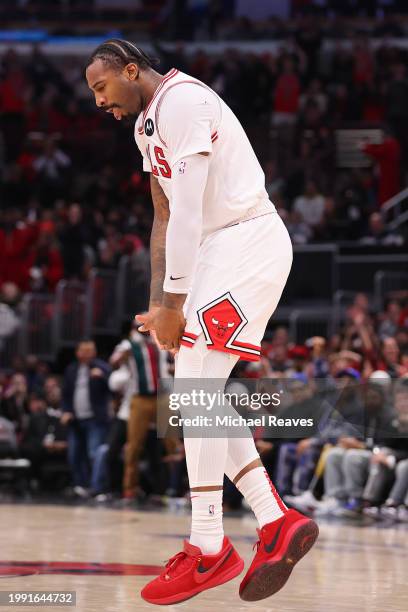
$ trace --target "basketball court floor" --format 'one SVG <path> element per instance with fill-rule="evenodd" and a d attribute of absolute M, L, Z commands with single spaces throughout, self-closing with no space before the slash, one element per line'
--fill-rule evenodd
<path fill-rule="evenodd" d="M 78 506 L 28 505 L 13 505 L 1 504 L 0 509 L 0 591 L 76 591 L 76 608 L 36 606 L 35 610 L 77 610 L 81 612 L 136 612 L 155 609 L 139 597 L 139 590 L 150 578 L 158 573 L 164 561 L 181 549 L 182 540 L 188 533 L 189 515 L 186 511 L 145 512 Z M 320 538 L 312 550 L 296 567 L 287 585 L 276 595 L 260 602 L 246 603 L 238 598 L 239 578 L 178 605 L 166 606 L 167 610 L 185 610 L 189 612 L 213 612 L 222 606 L 237 611 L 261 610 L 265 612 L 343 612 L 402 612 L 408 610 L 408 533 L 406 526 L 386 527 L 369 522 L 361 524 L 320 521 Z M 252 557 L 252 546 L 255 541 L 255 520 L 248 516 L 243 518 L 225 518 L 225 530 L 248 565 Z M 27 611 L 27 607 L 13 606 L 0 609 Z"/>

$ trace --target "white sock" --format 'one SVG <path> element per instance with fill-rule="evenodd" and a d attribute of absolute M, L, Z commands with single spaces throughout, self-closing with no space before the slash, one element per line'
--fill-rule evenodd
<path fill-rule="evenodd" d="M 267 523 L 273 522 L 282 516 L 286 512 L 287 508 L 279 496 L 268 475 L 264 467 L 260 466 L 251 470 L 241 477 L 236 485 L 239 490 L 251 507 L 261 528 Z"/>
<path fill-rule="evenodd" d="M 221 550 L 224 536 L 222 517 L 222 490 L 214 491 L 191 491 L 192 511 L 192 521 L 191 528 L 190 543 L 199 547 L 204 554 L 216 554 Z"/>

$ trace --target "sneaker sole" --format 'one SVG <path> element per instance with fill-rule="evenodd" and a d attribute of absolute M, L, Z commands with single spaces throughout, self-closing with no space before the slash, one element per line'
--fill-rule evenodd
<path fill-rule="evenodd" d="M 312 520 L 308 520 L 297 526 L 295 531 L 287 534 L 288 542 L 286 543 L 285 552 L 282 558 L 276 561 L 267 562 L 257 568 L 253 573 L 249 581 L 245 586 L 240 593 L 241 599 L 245 601 L 257 601 L 269 597 L 279 591 L 287 582 L 295 565 L 307 554 L 314 544 L 319 534 L 319 529 L 316 523 Z"/>
<path fill-rule="evenodd" d="M 169 605 L 182 602 L 192 598 L 200 593 L 212 588 L 219 586 L 233 579 L 239 575 L 244 568 L 244 562 L 242 558 L 238 562 L 227 571 L 218 575 L 214 575 L 209 581 L 198 586 L 188 593 L 183 593 L 160 599 L 147 598 L 142 595 L 142 598 L 147 602 L 158 605 Z"/>

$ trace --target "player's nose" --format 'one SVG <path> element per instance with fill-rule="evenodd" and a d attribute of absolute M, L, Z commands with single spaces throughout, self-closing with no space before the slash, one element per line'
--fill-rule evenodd
<path fill-rule="evenodd" d="M 96 99 L 96 103 L 97 107 L 102 108 L 107 105 L 107 101 L 105 97 L 97 97 Z"/>

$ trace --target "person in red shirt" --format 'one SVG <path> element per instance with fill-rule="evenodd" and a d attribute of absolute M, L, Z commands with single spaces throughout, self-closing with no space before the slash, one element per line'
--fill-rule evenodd
<path fill-rule="evenodd" d="M 6 146 L 7 158 L 14 161 L 18 155 L 25 133 L 25 119 L 24 115 L 25 107 L 25 96 L 28 89 L 28 84 L 23 70 L 19 64 L 18 56 L 12 52 L 4 57 L 5 72 L 0 84 L 0 112 L 3 135 Z"/>
<path fill-rule="evenodd" d="M 363 152 L 377 162 L 379 170 L 378 195 L 378 202 L 381 205 L 398 193 L 401 188 L 401 148 L 399 142 L 393 135 L 391 131 L 387 128 L 383 142 L 379 144 L 361 144 L 360 147 Z"/>
<path fill-rule="evenodd" d="M 290 58 L 286 58 L 283 63 L 283 70 L 276 83 L 274 102 L 274 116 L 273 120 L 275 124 L 288 123 L 292 123 L 295 121 L 299 106 L 299 101 L 301 90 L 300 80 L 295 71 L 293 60 Z"/>

